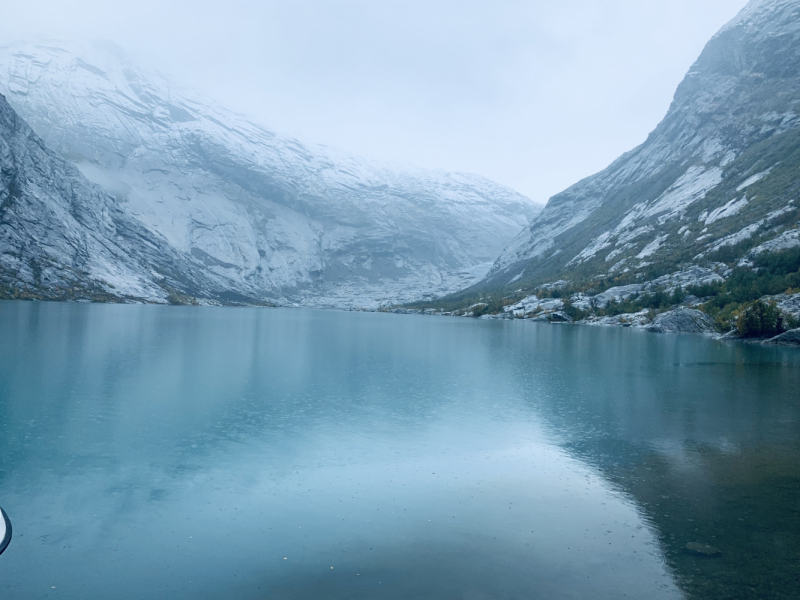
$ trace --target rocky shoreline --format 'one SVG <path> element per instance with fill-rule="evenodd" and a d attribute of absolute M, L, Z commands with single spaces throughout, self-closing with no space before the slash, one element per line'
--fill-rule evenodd
<path fill-rule="evenodd" d="M 612 317 L 593 317 L 575 321 L 561 311 L 555 311 L 532 318 L 515 318 L 504 315 L 484 315 L 480 317 L 469 317 L 484 320 L 521 320 L 531 322 L 602 327 L 622 327 L 639 329 L 653 333 L 701 334 L 717 340 L 733 341 L 770 346 L 779 346 L 800 347 L 800 328 L 789 330 L 776 336 L 759 338 L 748 338 L 740 336 L 735 330 L 725 333 L 719 332 L 713 319 L 700 310 L 687 307 L 680 307 L 657 315 L 652 320 L 645 310 L 640 313 L 624 314 Z M 424 310 L 399 308 L 388 312 L 399 314 L 411 314 L 435 316 L 465 317 L 466 316 L 440 312 L 430 309 Z"/>
<path fill-rule="evenodd" d="M 565 297 L 541 297 L 567 287 L 568 282 L 560 281 L 541 286 L 536 294 L 503 308 L 502 312 L 494 314 L 480 314 L 483 304 L 477 304 L 464 310 L 448 312 L 438 309 L 395 308 L 389 311 L 393 313 L 512 320 L 606 327 L 621 327 L 641 329 L 653 333 L 686 333 L 706 335 L 715 339 L 737 341 L 767 345 L 800 346 L 800 328 L 792 328 L 774 335 L 757 337 L 741 335 L 737 329 L 722 332 L 717 322 L 701 308 L 707 300 L 684 294 L 681 303 L 661 312 L 649 309 L 612 315 L 597 314 L 613 305 L 644 294 L 654 293 L 677 294 L 687 285 L 698 285 L 723 281 L 728 274 L 724 265 L 714 265 L 709 268 L 695 267 L 645 283 L 611 288 L 596 295 L 576 294 Z M 761 297 L 760 302 L 773 307 L 784 317 L 800 320 L 800 292 Z M 574 318 L 569 312 L 580 314 L 580 318 Z"/>

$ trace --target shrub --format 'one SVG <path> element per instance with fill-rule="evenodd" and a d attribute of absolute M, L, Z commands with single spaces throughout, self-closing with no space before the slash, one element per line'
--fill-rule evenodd
<path fill-rule="evenodd" d="M 570 300 L 564 300 L 564 306 L 561 312 L 563 312 L 575 321 L 583 320 L 589 313 L 581 310 L 574 306 Z"/>
<path fill-rule="evenodd" d="M 772 337 L 785 331 L 788 324 L 786 319 L 778 308 L 773 304 L 763 302 L 759 300 L 747 305 L 741 310 L 736 323 L 737 330 L 742 337 L 750 338 L 757 337 Z"/>

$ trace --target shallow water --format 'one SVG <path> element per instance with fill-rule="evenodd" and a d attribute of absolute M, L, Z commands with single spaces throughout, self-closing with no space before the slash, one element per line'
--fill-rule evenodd
<path fill-rule="evenodd" d="M 694 336 L 660 336 L 628 330 L 329 311 L 0 303 L 0 503 L 13 520 L 15 537 L 0 561 L 0 596 L 4 599 L 72 598 L 414 599 L 797 598 L 800 590 L 800 351 L 718 343 Z M 702 557 L 685 549 L 689 542 L 713 546 L 720 554 Z"/>

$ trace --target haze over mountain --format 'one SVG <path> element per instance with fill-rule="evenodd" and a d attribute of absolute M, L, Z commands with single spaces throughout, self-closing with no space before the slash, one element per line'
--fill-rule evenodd
<path fill-rule="evenodd" d="M 738 16 L 714 36 L 679 87 L 667 116 L 642 145 L 619 158 L 610 167 L 553 197 L 542 212 L 502 253 L 478 290 L 530 290 L 542 284 L 559 280 L 574 282 L 610 279 L 624 283 L 642 282 L 694 265 L 713 267 L 721 261 L 742 266 L 762 252 L 800 246 L 800 232 L 797 228 L 800 156 L 800 0 L 752 0 Z"/>
<path fill-rule="evenodd" d="M 202 298 L 218 299 L 222 288 L 227 299 L 372 308 L 456 291 L 483 275 L 504 245 L 537 213 L 540 207 L 518 193 L 479 176 L 419 170 L 401 171 L 280 135 L 132 66 L 115 46 L 107 44 L 83 45 L 47 42 L 0 46 L 0 90 L 53 151 L 77 165 L 84 175 L 116 199 L 116 207 L 155 238 L 165 241 L 182 262 L 204 275 L 193 279 L 195 285 L 178 291 Z M 147 300 L 164 300 L 167 291 L 141 297 Z M 99 280 L 94 283 L 113 295 L 114 291 Z M 208 281 L 219 282 L 219 286 L 203 287 Z"/>
<path fill-rule="evenodd" d="M 160 299 L 177 289 L 191 291 L 202 288 L 218 296 L 226 294 L 224 288 L 195 270 L 159 236 L 153 234 L 121 209 L 116 200 L 88 182 L 73 165 L 55 155 L 0 95 L 0 292 L 6 297 L 31 297 L 47 299 L 81 298 L 99 300 L 119 298 Z"/>
<path fill-rule="evenodd" d="M 675 88 L 710 37 L 745 5 L 747 0 L 673 0 L 664 3 L 635 0 L 496 0 L 490 3 L 473 0 L 304 0 L 292 3 L 275 0 L 139 0 L 76 1 L 30 0 L 6 3 L 0 25 L 2 40 L 109 39 L 122 46 L 139 67 L 169 74 L 171 81 L 190 85 L 224 106 L 278 131 L 393 164 L 411 163 L 446 171 L 480 173 L 542 203 L 587 174 L 600 170 L 623 152 L 640 143 L 667 110 Z"/>

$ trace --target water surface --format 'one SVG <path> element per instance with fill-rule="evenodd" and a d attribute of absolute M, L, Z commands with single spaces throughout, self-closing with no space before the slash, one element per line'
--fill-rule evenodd
<path fill-rule="evenodd" d="M 626 330 L 329 311 L 0 303 L 0 503 L 13 519 L 15 539 L 0 560 L 0 598 L 131 599 L 437 599 L 798 598 L 800 590 L 800 352 L 720 343 L 694 336 L 661 336 Z M 716 556 L 702 556 L 685 549 L 689 543 L 713 546 Z"/>

